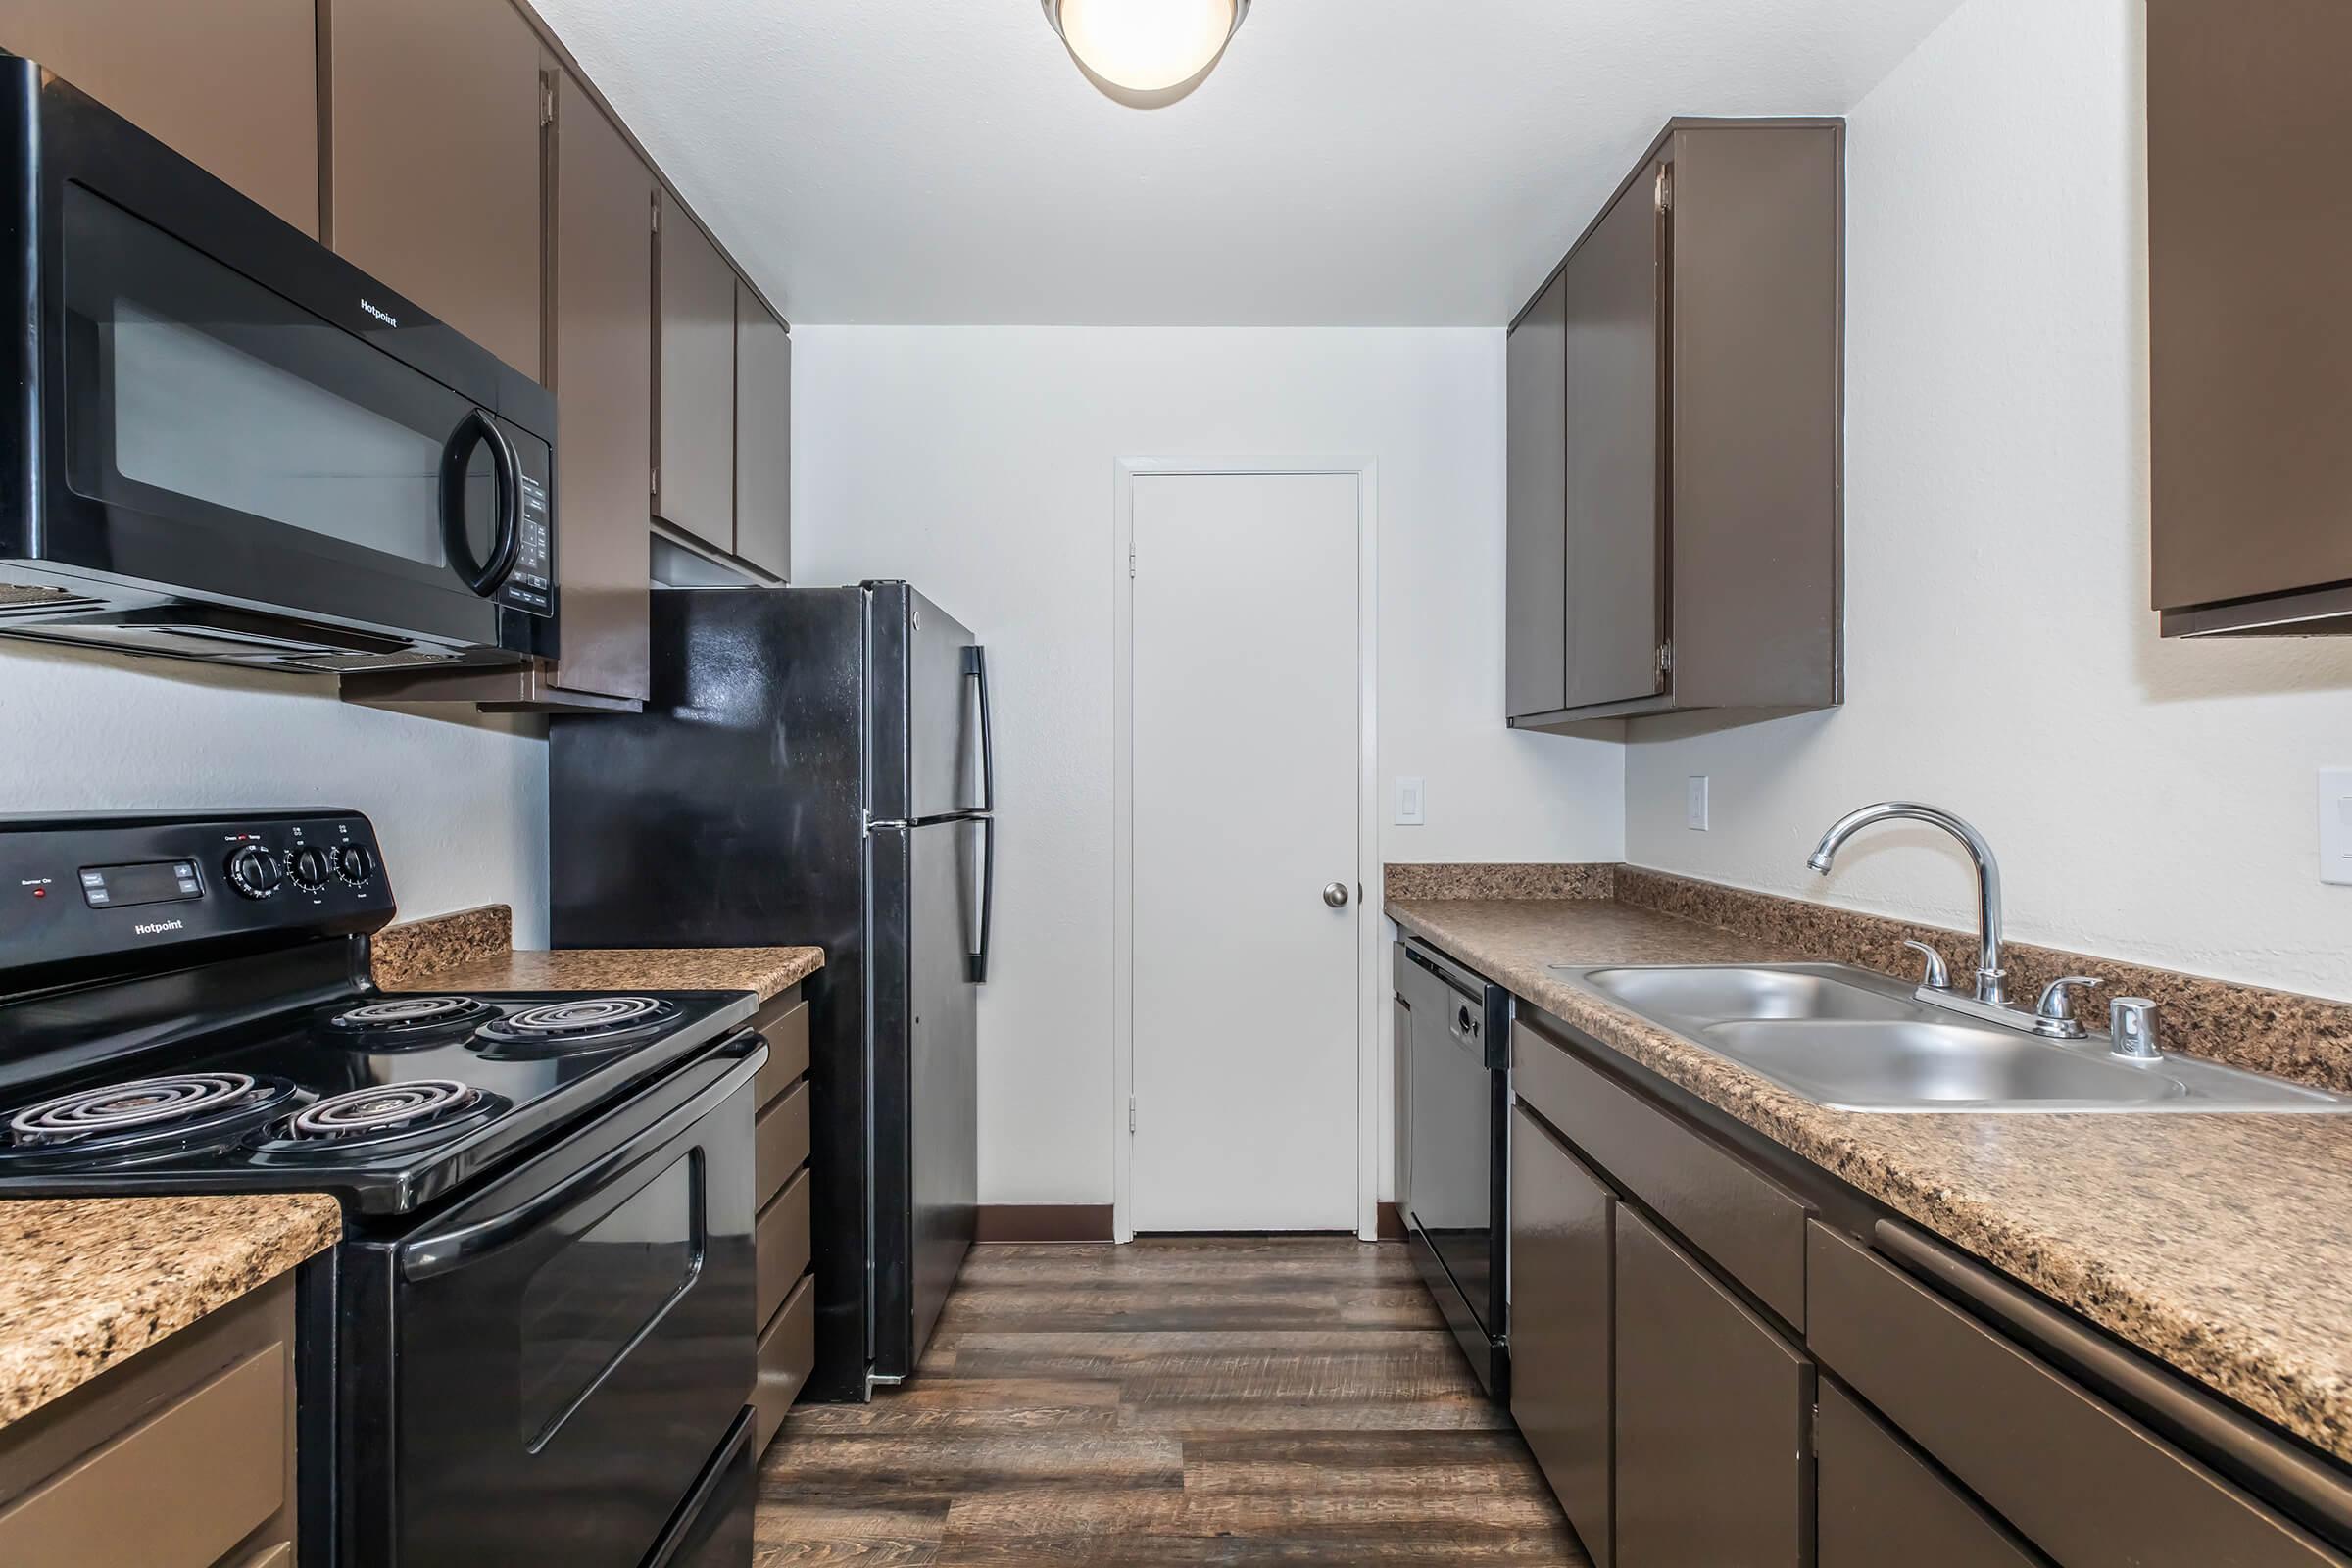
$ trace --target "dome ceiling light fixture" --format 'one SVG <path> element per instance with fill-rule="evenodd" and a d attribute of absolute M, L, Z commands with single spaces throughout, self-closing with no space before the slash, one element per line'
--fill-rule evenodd
<path fill-rule="evenodd" d="M 1250 10 L 1250 0 L 1040 0 L 1048 20 L 1089 80 L 1112 99 L 1135 108 L 1158 108 L 1178 101 L 1196 89 L 1213 70 Z"/>

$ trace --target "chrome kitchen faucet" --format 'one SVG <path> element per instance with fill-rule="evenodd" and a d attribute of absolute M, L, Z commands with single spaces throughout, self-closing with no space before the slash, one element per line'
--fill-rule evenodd
<path fill-rule="evenodd" d="M 1826 878 L 1841 846 L 1858 829 L 1886 820 L 1913 820 L 1940 828 L 1959 840 L 1971 858 L 1978 878 L 1979 955 L 1973 996 L 1950 985 L 1941 956 L 1923 942 L 1905 942 L 1926 956 L 1927 971 L 1915 995 L 1922 1003 L 2025 1032 L 2068 1040 L 2084 1039 L 2087 1031 L 2071 1015 L 2070 995 L 2074 988 L 2103 985 L 2097 976 L 2065 976 L 2049 983 L 2031 1011 L 2010 1003 L 2002 961 L 2001 902 L 1998 862 L 1987 840 L 1969 822 L 1935 806 L 1900 801 L 1880 803 L 1855 810 L 1834 824 L 1824 835 L 1806 864 Z"/>

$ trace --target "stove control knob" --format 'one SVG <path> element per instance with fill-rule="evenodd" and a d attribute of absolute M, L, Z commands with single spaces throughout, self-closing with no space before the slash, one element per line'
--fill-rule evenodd
<path fill-rule="evenodd" d="M 328 852 L 322 849 L 307 846 L 295 852 L 290 862 L 291 877 L 295 884 L 304 891 L 318 892 L 333 873 Z"/>
<path fill-rule="evenodd" d="M 248 844 L 235 851 L 228 859 L 226 870 L 229 881 L 238 893 L 247 898 L 259 900 L 272 896 L 283 882 L 283 870 L 276 857 L 263 846 Z"/>
<path fill-rule="evenodd" d="M 354 844 L 342 846 L 335 854 L 334 868 L 337 875 L 346 883 L 357 886 L 367 884 L 372 877 L 376 868 L 373 856 L 366 847 Z"/>

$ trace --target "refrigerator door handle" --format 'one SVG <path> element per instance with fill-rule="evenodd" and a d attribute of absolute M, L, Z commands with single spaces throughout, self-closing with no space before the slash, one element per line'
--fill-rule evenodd
<path fill-rule="evenodd" d="M 974 818 L 983 835 L 983 863 L 977 950 L 967 954 L 967 978 L 974 983 L 986 982 L 993 917 L 994 865 L 996 857 L 996 823 L 993 817 Z"/>
<path fill-rule="evenodd" d="M 984 646 L 972 645 L 963 649 L 963 671 L 966 677 L 977 682 L 978 707 L 981 746 L 981 800 L 974 809 L 985 812 L 994 811 L 993 733 L 988 677 Z"/>

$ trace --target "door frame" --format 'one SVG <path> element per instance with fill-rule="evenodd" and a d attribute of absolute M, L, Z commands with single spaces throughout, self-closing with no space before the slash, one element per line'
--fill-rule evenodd
<path fill-rule="evenodd" d="M 1374 901 L 1381 889 L 1378 806 L 1378 462 L 1370 456 L 1276 457 L 1122 457 L 1114 464 L 1113 596 L 1114 816 L 1113 968 L 1112 1223 L 1116 1242 L 1134 1241 L 1132 1099 L 1135 1079 L 1134 821 L 1134 481 L 1140 477 L 1348 475 L 1358 482 L 1357 562 L 1358 760 L 1357 764 L 1356 1234 L 1363 1241 L 1377 1240 L 1381 1089 L 1378 982 L 1381 929 Z"/>

